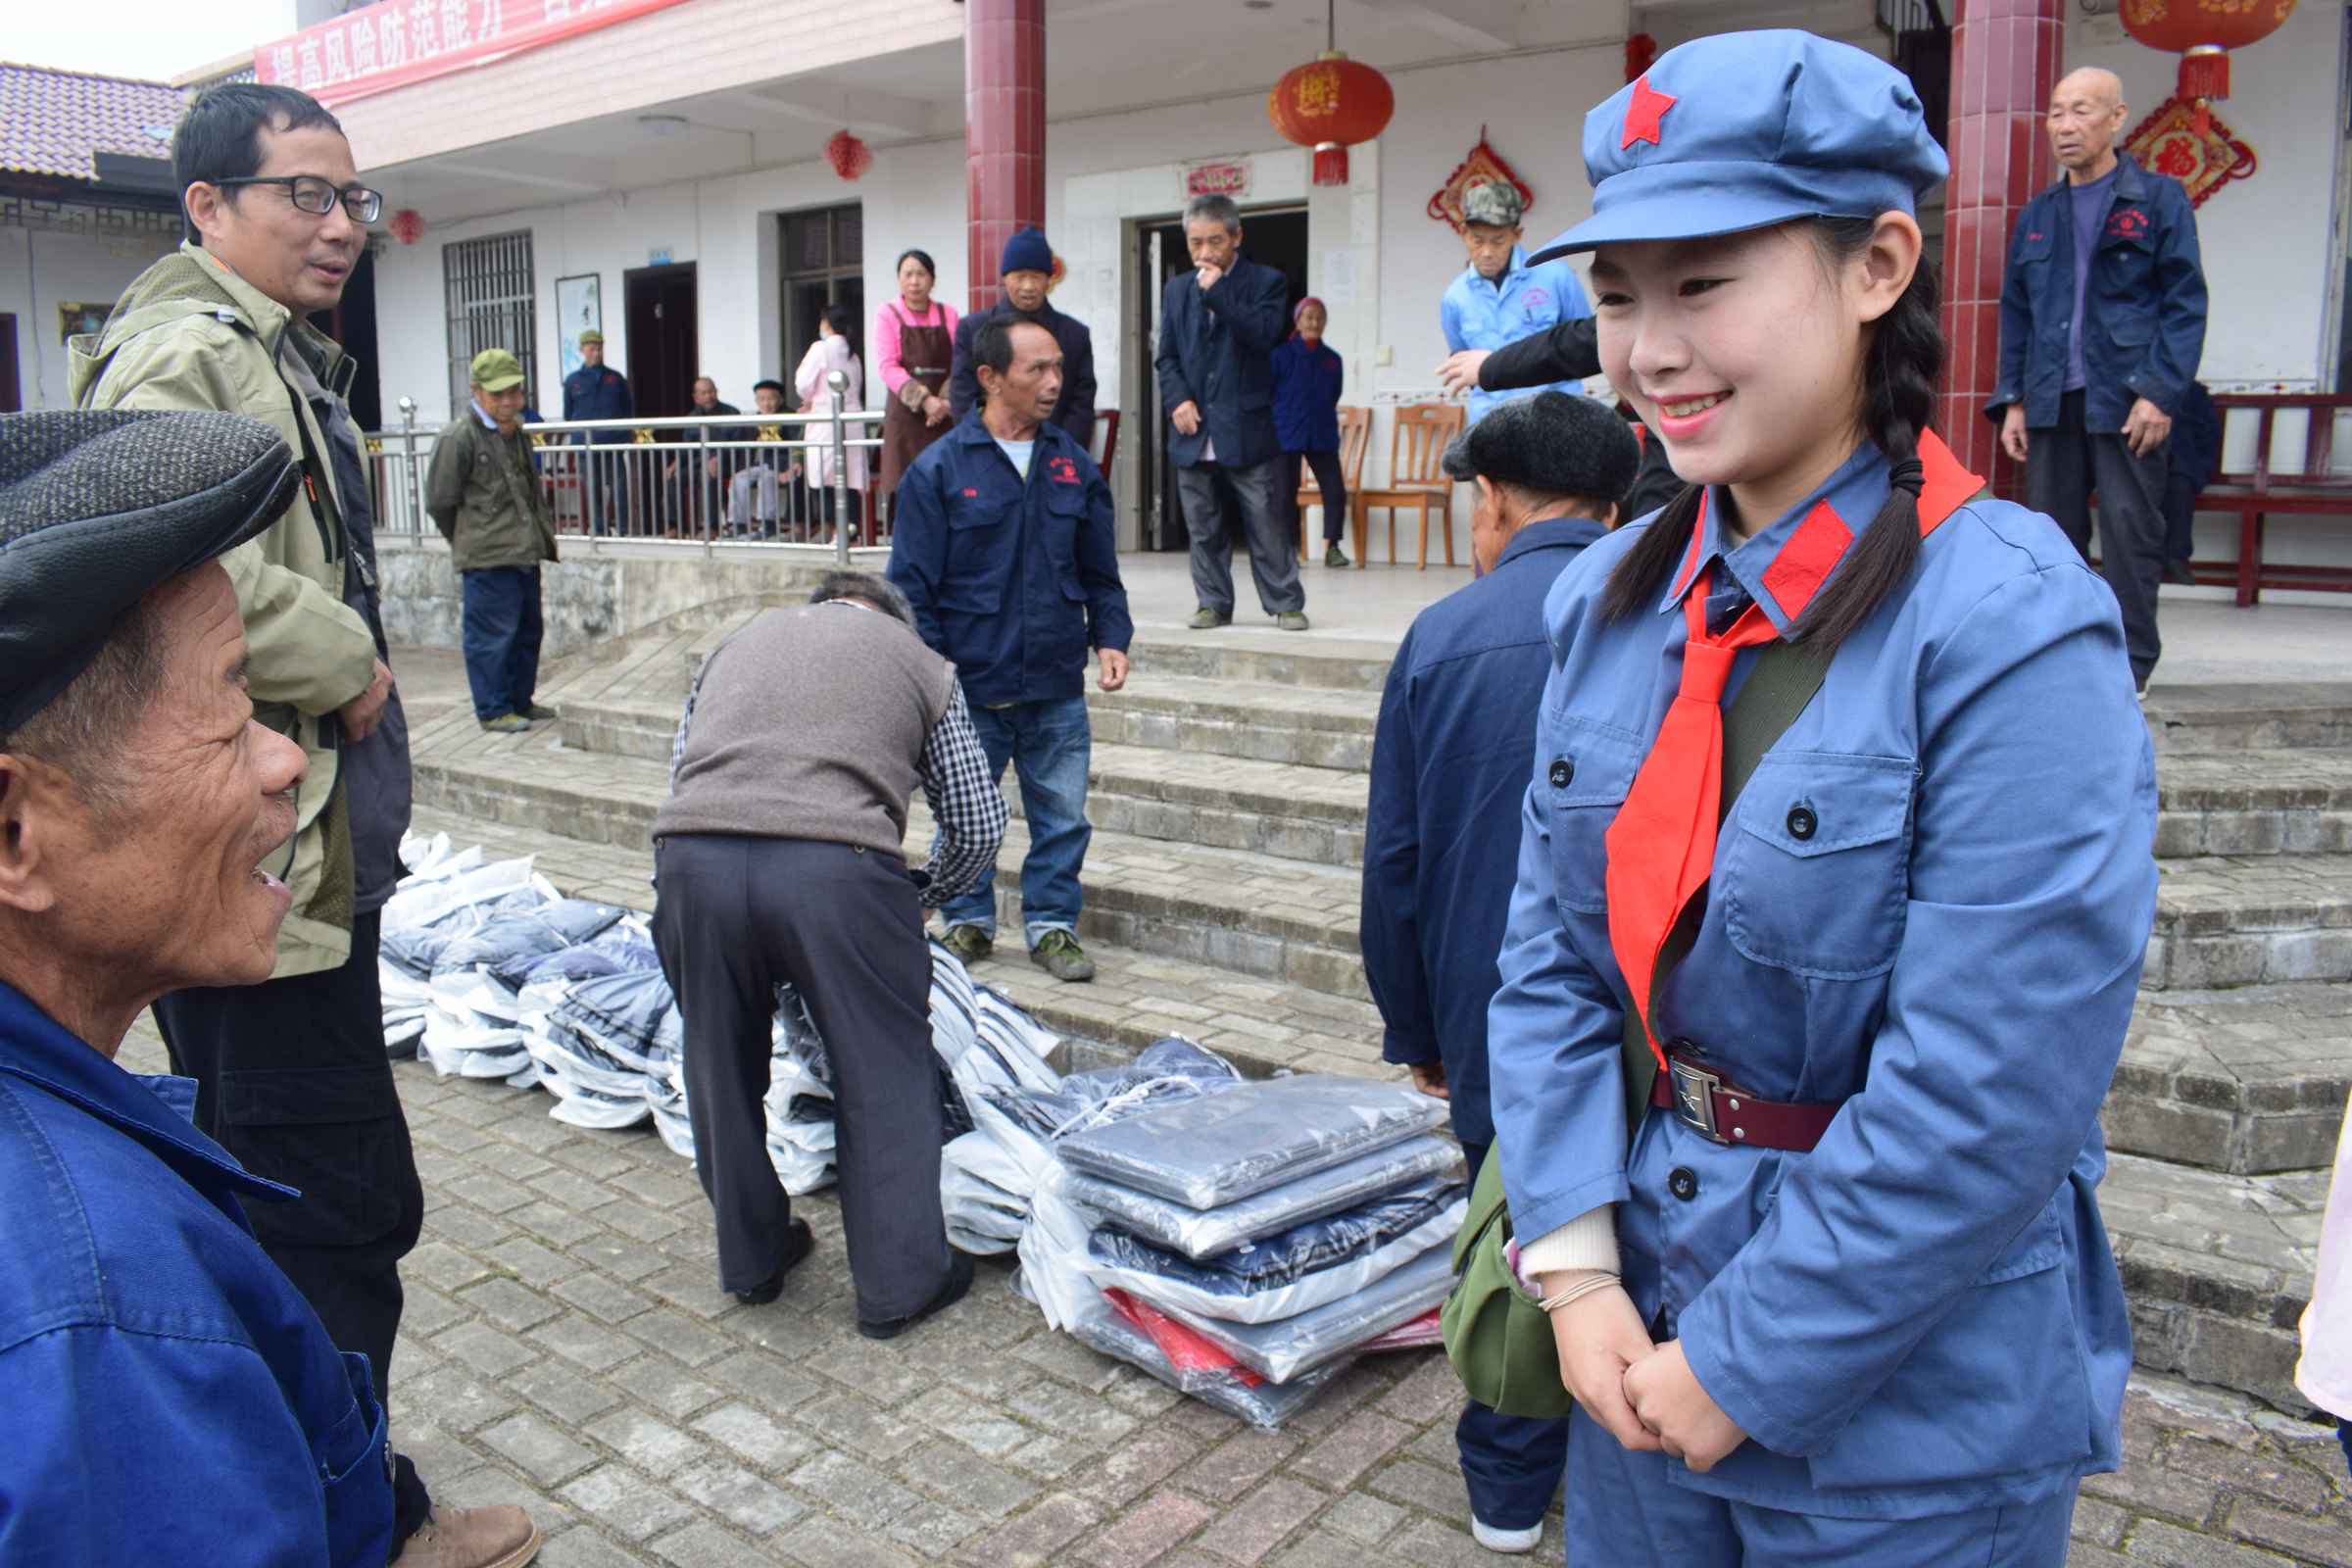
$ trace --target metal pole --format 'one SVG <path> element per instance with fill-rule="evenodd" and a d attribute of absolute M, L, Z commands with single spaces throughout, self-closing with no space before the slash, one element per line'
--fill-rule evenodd
<path fill-rule="evenodd" d="M 850 488 L 844 414 L 849 380 L 846 372 L 837 369 L 827 373 L 826 381 L 831 395 L 831 442 L 836 469 L 834 487 L 836 521 L 835 542 L 837 564 L 845 568 L 849 565 Z"/>
<path fill-rule="evenodd" d="M 715 536 L 713 483 L 709 474 L 710 449 L 710 426 L 706 423 L 697 426 L 696 454 L 691 473 L 686 476 L 687 482 L 680 487 L 680 502 L 690 495 L 694 497 L 702 516 L 707 557 L 711 554 Z"/>
<path fill-rule="evenodd" d="M 413 537 L 421 540 L 424 521 L 421 481 L 417 471 L 415 427 L 416 405 L 412 398 L 403 395 L 398 404 L 403 422 L 402 438 L 411 508 L 410 530 Z"/>

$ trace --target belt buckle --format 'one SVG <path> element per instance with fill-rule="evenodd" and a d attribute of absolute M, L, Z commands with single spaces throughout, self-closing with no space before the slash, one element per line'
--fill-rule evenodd
<path fill-rule="evenodd" d="M 1713 1095 L 1723 1084 L 1718 1075 L 1676 1058 L 1669 1058 L 1668 1068 L 1677 1117 L 1711 1141 L 1728 1145 L 1730 1141 L 1718 1131 Z"/>

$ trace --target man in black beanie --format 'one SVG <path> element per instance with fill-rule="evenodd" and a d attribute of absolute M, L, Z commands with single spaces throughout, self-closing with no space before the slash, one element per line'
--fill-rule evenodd
<path fill-rule="evenodd" d="M 996 306 L 969 314 L 956 324 L 948 393 L 954 417 L 958 423 L 980 398 L 975 348 L 981 328 L 992 319 L 1027 320 L 1046 327 L 1054 336 L 1063 356 L 1063 387 L 1049 420 L 1090 454 L 1096 414 L 1097 382 L 1090 329 L 1078 319 L 1054 309 L 1047 300 L 1053 284 L 1054 252 L 1042 229 L 1019 229 L 1007 240 L 1001 262 L 1003 297 Z"/>
<path fill-rule="evenodd" d="M 1446 472 L 1476 487 L 1471 548 L 1479 579 L 1422 612 L 1397 651 L 1387 681 L 1373 750 L 1360 927 L 1366 974 L 1385 1021 L 1384 1059 L 1407 1066 L 1417 1087 L 1446 1100 L 1474 1177 L 1494 1139 L 1486 1064 L 1488 1004 L 1500 984 L 1496 963 L 1513 885 L 1537 717 L 1550 664 L 1542 605 L 1561 571 L 1615 521 L 1641 460 L 1636 439 L 1618 415 L 1594 400 L 1551 391 L 1495 406 L 1446 452 Z M 1562 1480 L 1568 1423 L 1513 1417 L 1471 1403 L 1457 1424 L 1457 1446 L 1470 1498 L 1474 1536 L 1491 1550 L 1524 1552 L 1536 1546 L 1544 1514 Z"/>

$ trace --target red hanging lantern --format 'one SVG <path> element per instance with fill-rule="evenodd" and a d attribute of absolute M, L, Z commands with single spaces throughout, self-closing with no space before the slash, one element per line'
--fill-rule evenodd
<path fill-rule="evenodd" d="M 1345 186 L 1348 179 L 1348 145 L 1373 140 L 1385 129 L 1395 111 L 1395 93 L 1383 74 L 1374 68 L 1353 61 L 1336 47 L 1335 0 L 1327 0 L 1327 47 L 1314 62 L 1293 69 L 1282 77 L 1268 97 L 1268 116 L 1275 129 L 1289 141 L 1314 148 L 1313 183 L 1320 186 Z"/>
<path fill-rule="evenodd" d="M 2194 105 L 2196 133 L 2202 137 L 2210 129 L 2209 102 L 2230 96 L 2229 50 L 2255 43 L 2277 29 L 2295 9 L 2296 0 L 2122 0 L 2118 13 L 2125 28 L 2140 43 L 2161 51 L 2180 53 L 2177 92 Z"/>
<path fill-rule="evenodd" d="M 394 213 L 388 220 L 387 227 L 391 235 L 404 246 L 413 246 L 419 241 L 425 230 L 425 221 L 421 214 L 413 209 L 404 208 Z"/>
<path fill-rule="evenodd" d="M 872 163 L 872 153 L 865 143 L 845 128 L 835 133 L 827 142 L 825 150 L 828 162 L 838 176 L 845 180 L 854 181 L 869 170 Z"/>
<path fill-rule="evenodd" d="M 1644 74 L 1656 58 L 1658 47 L 1654 36 L 1645 32 L 1637 32 L 1628 37 L 1625 47 L 1625 80 L 1630 83 Z"/>

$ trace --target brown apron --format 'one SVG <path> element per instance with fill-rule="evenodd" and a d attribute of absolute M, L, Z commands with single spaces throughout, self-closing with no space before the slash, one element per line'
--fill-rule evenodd
<path fill-rule="evenodd" d="M 909 410 L 895 392 L 887 401 L 877 492 L 888 495 L 916 457 L 952 426 L 952 421 L 929 427 L 918 410 Z M 910 325 L 902 305 L 894 301 L 889 308 L 899 313 L 901 362 L 911 378 L 933 395 L 943 395 L 952 366 L 953 341 L 946 325 Z M 944 319 L 944 313 L 935 303 L 933 310 Z"/>

